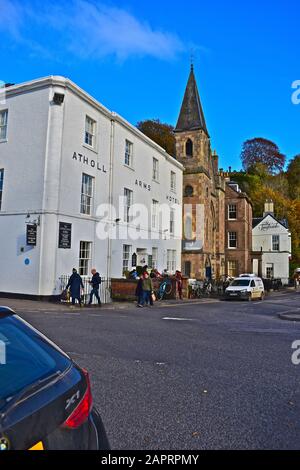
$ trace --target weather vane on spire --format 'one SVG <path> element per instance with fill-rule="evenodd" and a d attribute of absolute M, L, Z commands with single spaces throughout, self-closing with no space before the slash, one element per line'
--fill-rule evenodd
<path fill-rule="evenodd" d="M 191 62 L 191 70 L 194 70 L 195 54 L 195 49 L 193 48 L 191 48 L 190 58 Z"/>

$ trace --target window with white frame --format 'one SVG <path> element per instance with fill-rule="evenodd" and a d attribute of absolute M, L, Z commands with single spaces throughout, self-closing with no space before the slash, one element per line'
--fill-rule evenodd
<path fill-rule="evenodd" d="M 170 187 L 171 191 L 175 192 L 176 190 L 176 173 L 172 171 L 171 172 Z"/>
<path fill-rule="evenodd" d="M 228 235 L 228 247 L 232 249 L 238 248 L 237 247 L 237 232 L 229 232 Z"/>
<path fill-rule="evenodd" d="M 158 249 L 157 247 L 153 247 L 152 250 L 152 269 L 157 269 L 158 265 Z"/>
<path fill-rule="evenodd" d="M 172 274 L 175 273 L 176 269 L 176 262 L 177 254 L 176 250 L 167 250 L 167 271 Z"/>
<path fill-rule="evenodd" d="M 158 159 L 154 158 L 153 159 L 153 168 L 152 177 L 154 181 L 158 181 L 159 179 L 159 163 Z"/>
<path fill-rule="evenodd" d="M 129 223 L 131 220 L 130 209 L 133 203 L 133 191 L 127 188 L 124 188 L 124 222 Z"/>
<path fill-rule="evenodd" d="M 0 211 L 2 207 L 2 199 L 3 189 L 4 175 L 4 171 L 2 168 L 0 171 Z"/>
<path fill-rule="evenodd" d="M 5 141 L 7 138 L 7 130 L 8 114 L 8 110 L 4 110 L 0 111 L 0 141 Z"/>
<path fill-rule="evenodd" d="M 83 173 L 82 176 L 81 197 L 81 206 L 80 210 L 81 214 L 90 215 L 91 215 L 92 211 L 93 190 L 94 182 L 94 178 L 91 176 Z"/>
<path fill-rule="evenodd" d="M 175 233 L 175 210 L 171 208 L 170 213 L 170 234 L 172 237 Z"/>
<path fill-rule="evenodd" d="M 86 276 L 89 274 L 90 270 L 90 266 L 92 247 L 92 243 L 90 242 L 84 241 L 80 241 L 79 262 L 79 274 L 82 276 Z"/>
<path fill-rule="evenodd" d="M 153 229 L 157 229 L 159 224 L 158 223 L 159 212 L 158 210 L 159 206 L 159 202 L 155 200 L 152 200 L 152 227 Z"/>
<path fill-rule="evenodd" d="M 273 235 L 272 238 L 272 251 L 280 251 L 280 236 L 278 235 Z"/>
<path fill-rule="evenodd" d="M 229 204 L 228 207 L 228 219 L 231 220 L 236 220 L 237 218 L 237 205 L 235 204 Z"/>
<path fill-rule="evenodd" d="M 126 138 L 125 145 L 125 165 L 131 167 L 132 167 L 133 163 L 133 144 L 129 141 Z"/>
<path fill-rule="evenodd" d="M 238 274 L 238 262 L 235 260 L 232 260 L 228 261 L 228 276 L 231 277 L 236 277 Z"/>
<path fill-rule="evenodd" d="M 132 250 L 132 246 L 130 245 L 123 245 L 123 265 L 122 263 L 123 269 L 123 273 L 130 270 L 130 266 L 131 264 L 130 262 Z"/>
<path fill-rule="evenodd" d="M 84 140 L 85 144 L 90 146 L 91 147 L 95 148 L 95 143 L 96 125 L 96 121 L 91 118 L 88 116 L 86 116 L 85 129 L 85 138 Z"/>

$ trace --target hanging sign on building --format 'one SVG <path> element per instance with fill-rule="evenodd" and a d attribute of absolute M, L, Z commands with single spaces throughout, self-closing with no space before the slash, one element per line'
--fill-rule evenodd
<path fill-rule="evenodd" d="M 71 249 L 72 229 L 72 224 L 68 223 L 60 222 L 59 225 L 59 241 L 58 248 L 65 249 Z"/>
<path fill-rule="evenodd" d="M 27 224 L 26 229 L 26 245 L 29 246 L 36 246 L 37 244 L 37 225 L 35 224 Z"/>

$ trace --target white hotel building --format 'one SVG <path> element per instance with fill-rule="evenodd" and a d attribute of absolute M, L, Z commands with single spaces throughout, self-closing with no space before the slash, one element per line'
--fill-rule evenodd
<path fill-rule="evenodd" d="M 262 254 L 262 260 L 261 273 L 259 273 L 258 264 L 257 260 L 253 260 L 253 269 L 255 274 L 261 274 L 264 278 L 271 279 L 281 279 L 283 285 L 288 285 L 290 276 L 289 273 L 289 266 L 292 253 L 292 246 L 291 233 L 288 227 L 287 220 L 279 220 L 274 217 L 274 204 L 271 200 L 265 203 L 265 210 L 262 218 L 253 219 L 253 223 L 252 240 L 253 250 Z"/>
<path fill-rule="evenodd" d="M 111 112 L 65 77 L 53 76 L 7 87 L 5 91 L 5 100 L 0 102 L 0 292 L 40 296 L 55 296 L 60 294 L 60 277 L 71 273 L 73 267 L 78 268 L 81 275 L 87 276 L 94 266 L 104 278 L 122 277 L 124 271 L 131 270 L 133 253 L 137 254 L 137 265 L 146 264 L 173 272 L 181 267 L 182 165 L 120 116 Z M 142 219 L 138 220 L 130 213 L 137 202 L 147 208 L 148 217 L 143 211 Z M 164 205 L 164 215 L 159 217 L 160 205 Z M 103 232 L 110 233 L 110 237 L 104 237 Z"/>

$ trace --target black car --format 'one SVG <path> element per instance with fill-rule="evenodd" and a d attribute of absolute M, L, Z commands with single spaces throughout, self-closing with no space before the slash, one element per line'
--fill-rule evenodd
<path fill-rule="evenodd" d="M 62 450 L 109 450 L 109 444 L 100 415 L 92 403 L 91 387 L 87 371 L 81 368 L 75 363 L 66 354 L 39 332 L 8 308 L 0 306 L 0 450 L 25 450 L 29 449 Z"/>

